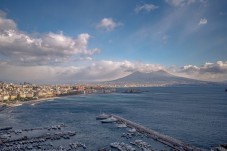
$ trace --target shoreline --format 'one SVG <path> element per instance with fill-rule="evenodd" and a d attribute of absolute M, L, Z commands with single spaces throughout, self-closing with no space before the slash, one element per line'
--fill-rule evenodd
<path fill-rule="evenodd" d="M 26 101 L 19 101 L 21 102 L 17 101 L 19 102 L 9 104 L 5 103 L 0 103 L 0 113 L 5 110 L 8 109 L 23 105 L 24 104 L 33 105 L 46 101 L 54 99 L 60 98 L 62 97 L 49 97 L 47 98 L 43 98 L 37 99 Z"/>
<path fill-rule="evenodd" d="M 37 105 L 35 104 L 41 103 L 45 101 L 52 100 L 65 97 L 80 95 L 84 95 L 82 94 L 67 94 L 69 95 L 64 95 L 51 97 L 43 98 L 35 99 L 27 101 L 17 101 L 14 103 L 8 103 L 10 104 L 0 102 L 0 113 L 7 109 L 9 109 L 15 107 L 20 106 L 24 104 L 33 105 Z"/>
<path fill-rule="evenodd" d="M 21 103 L 21 105 L 26 104 L 30 105 L 34 105 L 45 101 L 52 100 L 53 98 L 53 100 L 61 97 L 50 97 L 48 98 L 41 98 L 36 100 L 32 100 L 23 102 L 18 102 L 20 104 Z"/>

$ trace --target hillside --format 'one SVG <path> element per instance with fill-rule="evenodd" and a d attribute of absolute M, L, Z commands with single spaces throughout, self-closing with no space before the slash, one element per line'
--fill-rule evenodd
<path fill-rule="evenodd" d="M 141 85 L 165 85 L 184 84 L 202 84 L 207 83 L 202 81 L 187 78 L 181 77 L 176 76 L 169 73 L 165 71 L 161 70 L 157 71 L 148 73 L 145 73 L 137 71 L 129 75 L 122 78 L 121 78 L 111 81 L 106 82 L 109 84 L 124 85 L 134 85 L 132 84 Z"/>

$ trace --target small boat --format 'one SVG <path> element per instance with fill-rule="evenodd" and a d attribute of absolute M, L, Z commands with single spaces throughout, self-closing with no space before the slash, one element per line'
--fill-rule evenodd
<path fill-rule="evenodd" d="M 142 93 L 142 91 L 134 89 L 129 89 L 127 90 L 126 90 L 122 93 Z"/>
<path fill-rule="evenodd" d="M 119 128 L 126 128 L 128 126 L 126 124 L 123 123 L 115 125 Z"/>
<path fill-rule="evenodd" d="M 109 149 L 105 148 L 102 148 L 98 149 L 98 151 L 112 151 Z"/>
<path fill-rule="evenodd" d="M 128 132 L 133 133 L 137 132 L 136 131 L 136 129 L 134 128 L 130 129 L 129 128 Z"/>
<path fill-rule="evenodd" d="M 112 142 L 114 143 L 110 143 L 110 146 L 113 148 L 120 148 L 120 143 L 116 142 Z"/>
<path fill-rule="evenodd" d="M 135 148 L 134 148 L 130 145 L 124 143 L 124 142 L 119 143 L 117 142 L 113 142 L 115 143 L 111 143 L 110 145 L 112 148 L 116 148 L 121 151 L 135 151 Z"/>
<path fill-rule="evenodd" d="M 112 123 L 117 121 L 117 119 L 111 116 L 111 117 L 108 118 L 100 121 L 103 123 Z"/>
<path fill-rule="evenodd" d="M 110 115 L 103 113 L 99 115 L 96 117 L 96 120 L 102 120 L 107 119 L 111 116 Z"/>

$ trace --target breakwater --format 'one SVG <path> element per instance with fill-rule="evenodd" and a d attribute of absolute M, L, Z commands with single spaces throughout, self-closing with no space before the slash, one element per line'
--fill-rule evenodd
<path fill-rule="evenodd" d="M 162 134 L 159 133 L 151 129 L 149 129 L 139 124 L 133 122 L 122 117 L 112 114 L 108 115 L 111 116 L 117 119 L 119 122 L 124 123 L 128 126 L 127 127 L 135 128 L 136 130 L 137 131 L 146 135 L 157 141 L 161 142 L 163 144 L 167 145 L 175 150 L 182 151 L 203 151 L 204 149 L 199 148 L 185 143 L 179 140 L 169 136 Z"/>

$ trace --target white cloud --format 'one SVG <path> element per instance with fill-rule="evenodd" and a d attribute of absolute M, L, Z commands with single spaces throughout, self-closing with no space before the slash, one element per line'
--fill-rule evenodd
<path fill-rule="evenodd" d="M 2 11 L 0 11 L 0 30 L 15 29 L 16 29 L 16 24 L 13 20 L 9 19 L 6 18 L 6 14 Z"/>
<path fill-rule="evenodd" d="M 227 60 L 226 62 L 220 61 L 215 62 L 217 63 L 206 63 L 202 66 L 200 68 L 200 72 L 205 74 L 206 73 L 217 73 L 215 74 L 223 73 L 227 74 Z"/>
<path fill-rule="evenodd" d="M 179 75 L 191 78 L 203 80 L 214 81 L 222 81 L 227 79 L 227 61 L 218 61 L 215 63 L 205 63 L 205 64 L 200 66 L 190 65 L 186 65 L 180 68 L 174 69 L 176 70 L 171 69 L 169 70 L 178 75 Z"/>
<path fill-rule="evenodd" d="M 188 71 L 192 71 L 192 72 L 200 70 L 199 69 L 199 67 L 192 65 L 187 65 L 183 66 L 183 69 Z"/>
<path fill-rule="evenodd" d="M 115 22 L 112 18 L 104 18 L 98 23 L 97 28 L 106 30 L 107 31 L 111 31 L 118 27 L 122 25 L 123 24 L 119 22 Z"/>
<path fill-rule="evenodd" d="M 198 24 L 199 25 L 204 25 L 208 23 L 208 20 L 205 18 L 201 18 Z"/>
<path fill-rule="evenodd" d="M 143 5 L 139 5 L 135 8 L 135 12 L 138 13 L 142 11 L 144 11 L 149 12 L 154 10 L 158 8 L 159 7 L 153 4 L 145 4 Z"/>
<path fill-rule="evenodd" d="M 175 7 L 188 5 L 193 3 L 197 0 L 166 0 L 166 2 L 173 6 L 175 6 Z"/>
<path fill-rule="evenodd" d="M 67 36 L 62 33 L 49 33 L 36 37 L 30 35 L 17 29 L 16 24 L 13 20 L 7 19 L 4 15 L 0 15 L 0 54 L 1 58 L 6 60 L 12 63 L 26 65 L 43 65 L 48 64 L 61 63 L 67 61 L 69 61 L 72 57 L 89 56 L 93 55 L 99 52 L 98 48 L 90 49 L 88 47 L 88 42 L 91 36 L 87 33 L 83 33 L 75 37 L 71 37 Z"/>
<path fill-rule="evenodd" d="M 207 0 L 166 0 L 166 2 L 172 6 L 177 7 L 181 7 L 190 5 L 194 3 L 200 3 L 204 5 L 205 7 L 207 3 Z"/>

